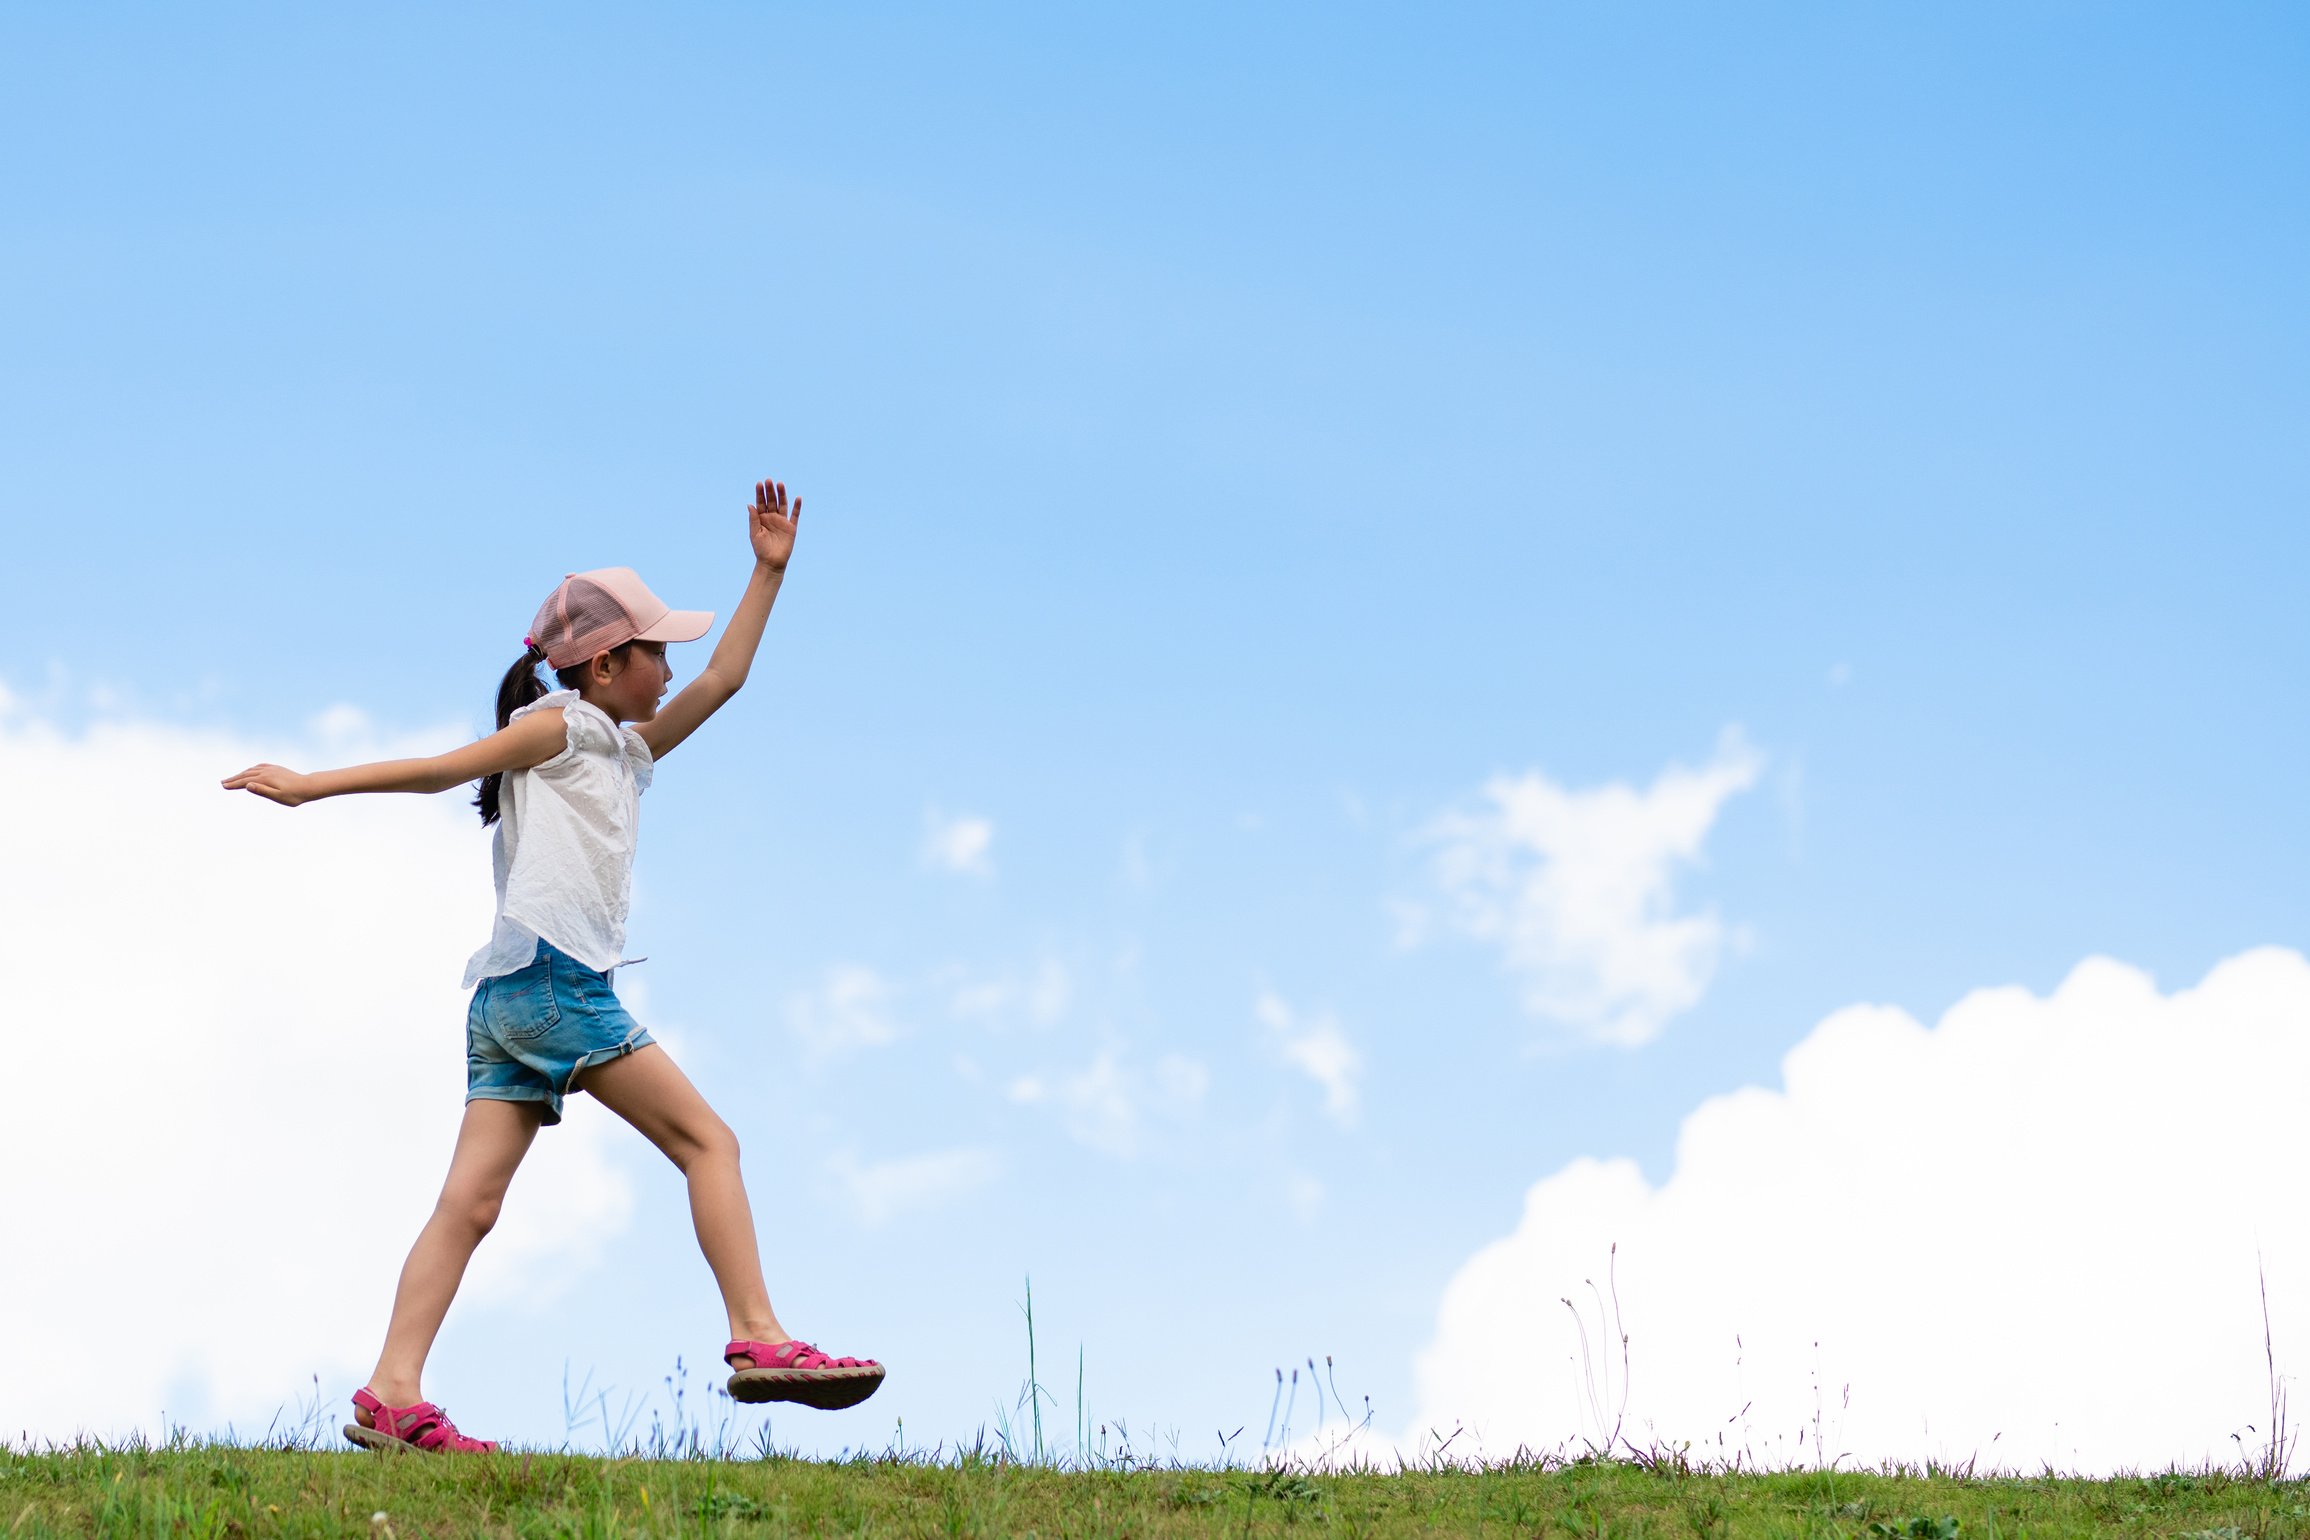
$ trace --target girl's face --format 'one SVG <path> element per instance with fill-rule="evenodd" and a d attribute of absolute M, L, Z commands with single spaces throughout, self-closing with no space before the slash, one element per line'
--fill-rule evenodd
<path fill-rule="evenodd" d="M 636 641 L 617 652 L 599 655 L 588 664 L 587 676 L 580 692 L 582 697 L 621 723 L 652 720 L 673 678 L 664 642 Z"/>

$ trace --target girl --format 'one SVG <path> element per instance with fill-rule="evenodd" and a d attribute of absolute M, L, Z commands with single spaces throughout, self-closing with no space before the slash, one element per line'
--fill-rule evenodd
<path fill-rule="evenodd" d="M 766 1293 L 734 1134 L 611 991 L 627 913 L 639 798 L 660 762 L 743 686 L 791 554 L 801 508 L 780 482 L 762 481 L 748 516 L 755 565 L 745 593 L 704 671 L 668 703 L 667 643 L 701 638 L 713 614 L 669 610 L 626 568 L 571 574 L 548 597 L 497 693 L 497 733 L 449 754 L 305 774 L 261 763 L 222 782 L 287 806 L 354 792 L 439 792 L 477 781 L 482 822 L 495 825 L 496 919 L 491 939 L 468 963 L 467 1104 L 443 1191 L 403 1268 L 382 1353 L 345 1434 L 367 1447 L 472 1451 L 498 1447 L 460 1433 L 439 1407 L 421 1399 L 420 1371 L 474 1249 L 496 1220 L 507 1186 L 540 1127 L 559 1123 L 566 1095 L 582 1088 L 634 1126 L 685 1173 L 696 1234 L 729 1312 L 729 1393 L 740 1402 L 790 1400 L 825 1409 L 853 1405 L 878 1389 L 885 1371 L 876 1361 L 831 1357 L 783 1332 Z M 536 670 L 549 664 L 561 689 L 548 693 Z"/>

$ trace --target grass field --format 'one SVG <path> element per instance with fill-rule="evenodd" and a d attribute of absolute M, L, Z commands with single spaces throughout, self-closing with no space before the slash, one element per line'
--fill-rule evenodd
<path fill-rule="evenodd" d="M 1060 1401 L 1038 1378 L 1030 1283 L 1026 1305 L 1028 1378 L 1017 1401 L 970 1445 L 815 1458 L 775 1448 L 767 1421 L 740 1443 L 734 1405 L 717 1386 L 693 1400 L 679 1360 L 662 1406 L 610 1405 L 609 1392 L 564 1385 L 565 1444 L 461 1457 L 348 1449 L 316 1377 L 313 1397 L 255 1441 L 201 1439 L 177 1429 L 165 1442 L 0 1448 L 0 1540 L 52 1536 L 339 1537 L 888 1536 L 1322 1536 L 1334 1540 L 1413 1535 L 1951 1540 L 2120 1534 L 2186 1540 L 2310 1540 L 2310 1480 L 2286 1478 L 2294 1440 L 2272 1357 L 2272 1439 L 2235 1466 L 2103 1479 L 1924 1469 L 1759 1468 L 1749 1450 L 1723 1469 L 1623 1443 L 1605 1405 L 1626 1395 L 1625 1366 L 1590 1386 L 1603 1439 L 1584 1458 L 1552 1453 L 1489 1464 L 1431 1458 L 1402 1469 L 1317 1469 L 1286 1458 L 1301 1380 L 1280 1370 L 1259 1453 L 1236 1456 L 1235 1435 L 1222 1435 L 1213 1463 L 1146 1454 L 1122 1427 L 1093 1419 L 1082 1401 L 1079 1353 L 1073 1427 L 1047 1427 L 1042 1408 Z M 1324 1386 L 1347 1427 L 1353 1414 L 1334 1386 L 1307 1361 L 1309 1389 Z M 609 1454 L 574 1452 L 590 1430 Z"/>
<path fill-rule="evenodd" d="M 1378 1474 L 1192 1467 L 1072 1469 L 976 1454 L 817 1461 L 789 1458 L 622 1458 L 529 1452 L 452 1458 L 179 1441 L 171 1446 L 0 1451 L 0 1536 L 355 1536 L 378 1540 L 455 1536 L 896 1535 L 977 1536 L 1466 1536 L 1915 1537 L 2184 1536 L 2212 1540 L 2310 1535 L 2310 1484 L 2210 1472 L 2102 1480 L 1802 1471 L 1736 1474 L 1598 1461 Z"/>

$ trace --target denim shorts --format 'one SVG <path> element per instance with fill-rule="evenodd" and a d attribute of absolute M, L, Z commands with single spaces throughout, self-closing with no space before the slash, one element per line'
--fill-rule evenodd
<path fill-rule="evenodd" d="M 468 1099 L 544 1102 L 543 1125 L 550 1126 L 561 1121 L 564 1098 L 581 1068 L 629 1053 L 655 1040 L 624 1008 L 611 989 L 608 974 L 588 968 L 541 938 L 532 962 L 517 971 L 483 980 L 476 989 L 468 1013 Z"/>

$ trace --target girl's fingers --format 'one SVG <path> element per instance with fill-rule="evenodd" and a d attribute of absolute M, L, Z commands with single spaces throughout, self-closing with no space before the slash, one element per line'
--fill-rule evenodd
<path fill-rule="evenodd" d="M 765 520 L 771 519 L 798 520 L 801 503 L 800 496 L 794 496 L 789 504 L 789 493 L 784 484 L 774 479 L 758 481 L 756 488 L 756 499 L 751 511 Z"/>

